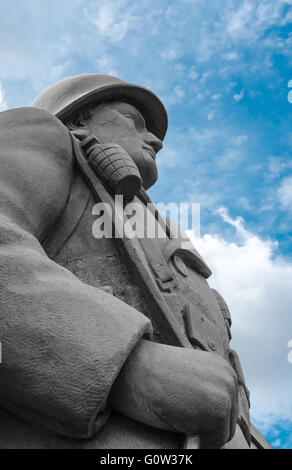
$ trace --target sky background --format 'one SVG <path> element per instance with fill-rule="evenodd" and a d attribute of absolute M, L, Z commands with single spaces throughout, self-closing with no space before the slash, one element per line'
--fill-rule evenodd
<path fill-rule="evenodd" d="M 27 105 L 46 87 L 67 76 L 90 72 L 112 74 L 126 81 L 145 86 L 156 92 L 165 104 L 169 115 L 169 128 L 164 148 L 158 155 L 160 181 L 149 191 L 154 202 L 196 202 L 201 204 L 201 237 L 191 232 L 197 247 L 213 270 L 211 282 L 226 298 L 233 316 L 233 346 L 239 353 L 251 393 L 253 421 L 276 448 L 292 448 L 292 363 L 288 362 L 288 342 L 292 337 L 292 232 L 291 228 L 292 216 L 292 105 L 288 101 L 288 83 L 292 78 L 292 0 L 141 0 L 137 1 L 119 0 L 49 0 L 12 0 L 1 3 L 0 35 L 0 110 Z"/>

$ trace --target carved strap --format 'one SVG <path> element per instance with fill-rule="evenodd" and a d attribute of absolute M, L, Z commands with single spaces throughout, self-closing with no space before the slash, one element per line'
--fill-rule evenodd
<path fill-rule="evenodd" d="M 122 254 L 124 254 L 127 261 L 136 272 L 138 278 L 153 304 L 155 313 L 155 323 L 161 332 L 164 342 L 171 345 L 192 348 L 191 344 L 185 335 L 181 332 L 180 327 L 174 315 L 166 303 L 163 296 L 154 280 L 147 261 L 141 246 L 137 238 L 127 237 L 127 234 L 120 234 L 120 238 L 116 238 L 116 243 Z M 116 226 L 116 232 L 121 227 L 125 227 L 125 220 L 120 220 L 123 214 L 116 213 L 113 199 L 97 176 L 89 165 L 82 151 L 76 138 L 72 137 L 73 146 L 78 167 L 85 181 L 88 185 L 96 202 L 103 202 L 108 204 L 112 211 L 114 221 L 118 222 Z"/>
<path fill-rule="evenodd" d="M 147 260 L 145 257 L 140 244 L 136 238 L 127 238 L 125 233 L 125 236 L 117 239 L 121 252 L 126 254 L 127 259 L 135 269 L 136 273 L 139 278 L 144 289 L 147 293 L 153 304 L 155 316 L 155 322 L 161 333 L 161 337 L 166 344 L 188 348 L 193 348 L 186 335 L 181 332 L 180 326 L 171 310 L 168 306 L 163 296 L 155 282 L 148 266 Z M 106 190 L 101 182 L 91 169 L 80 148 L 77 140 L 72 135 L 73 147 L 75 152 L 76 160 L 78 166 L 95 199 L 99 202 L 104 202 L 109 204 L 115 215 L 115 209 L 112 198 Z M 185 436 L 185 442 L 184 447 L 190 449 L 198 449 L 200 446 L 200 436 Z M 124 219 L 121 224 L 124 228 Z M 117 220 L 115 216 L 113 220 Z"/>

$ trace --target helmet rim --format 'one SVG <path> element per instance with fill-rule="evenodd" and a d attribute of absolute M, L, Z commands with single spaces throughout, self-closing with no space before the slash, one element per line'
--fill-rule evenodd
<path fill-rule="evenodd" d="M 151 91 L 141 86 L 126 83 L 116 77 L 97 74 L 86 74 L 68 78 L 56 83 L 44 91 L 34 99 L 30 106 L 47 110 L 61 120 L 67 119 L 76 111 L 80 110 L 87 105 L 93 106 L 106 101 L 124 101 L 135 106 L 145 118 L 147 129 L 158 137 L 163 140 L 167 131 L 168 123 L 167 113 L 164 106 L 158 97 Z M 85 90 L 81 87 L 80 91 L 70 89 L 70 85 L 74 80 L 74 86 L 78 85 L 78 80 L 80 80 L 80 85 L 83 79 L 99 79 L 102 77 L 116 81 L 115 82 L 102 85 L 98 85 L 92 88 Z"/>

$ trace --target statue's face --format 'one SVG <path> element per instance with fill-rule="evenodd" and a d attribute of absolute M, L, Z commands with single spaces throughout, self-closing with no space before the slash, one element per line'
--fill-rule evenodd
<path fill-rule="evenodd" d="M 120 145 L 132 158 L 136 164 L 140 172 L 145 189 L 147 189 L 155 183 L 158 177 L 158 173 L 156 163 L 156 153 L 162 148 L 162 144 L 161 140 L 147 130 L 144 119 L 140 112 L 132 105 L 122 102 L 106 103 L 96 110 L 96 112 L 87 124 L 90 133 L 96 136 L 104 143 L 110 142 Z"/>

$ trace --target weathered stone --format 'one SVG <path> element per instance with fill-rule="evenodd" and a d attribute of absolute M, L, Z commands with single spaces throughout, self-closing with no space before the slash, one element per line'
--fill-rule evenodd
<path fill-rule="evenodd" d="M 114 197 L 121 194 L 138 205 L 141 221 L 154 217 L 146 192 L 157 180 L 156 154 L 161 148 L 167 125 L 167 116 L 163 105 L 153 93 L 141 87 L 127 84 L 113 77 L 92 74 L 71 78 L 57 84 L 37 97 L 31 106 L 0 113 L 1 148 L 0 225 L 1 340 L 3 345 L 3 363 L 0 367 L 0 401 L 2 412 L 0 423 L 0 448 L 140 448 L 221 447 L 228 441 L 227 448 L 250 448 L 249 395 L 237 355 L 229 349 L 231 318 L 227 305 L 220 295 L 209 287 L 207 279 L 212 273 L 195 248 L 182 248 L 183 235 L 178 240 L 171 239 L 171 227 L 156 213 L 156 223 L 165 234 L 164 238 L 93 238 L 94 208 L 97 202 L 107 203 L 114 210 Z M 129 219 L 122 215 L 122 224 Z"/>

